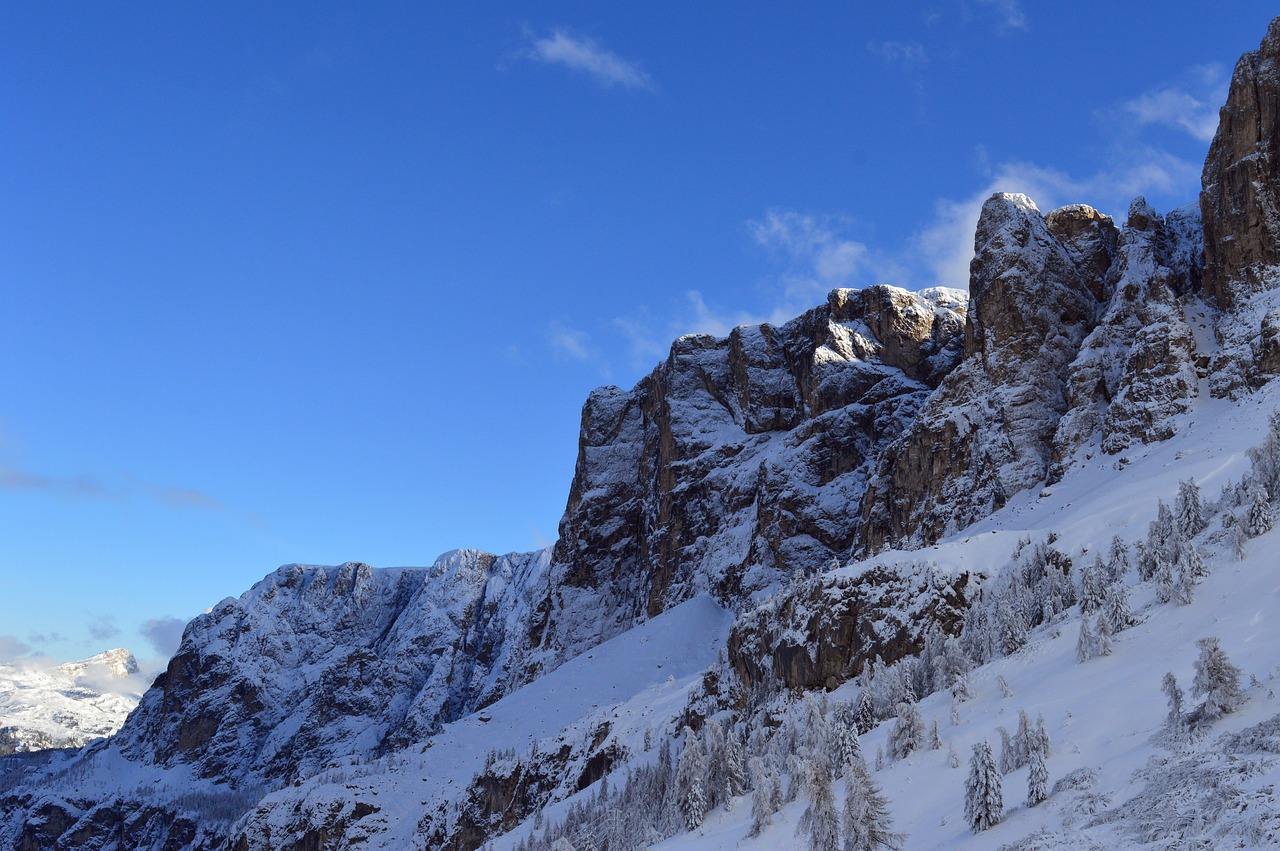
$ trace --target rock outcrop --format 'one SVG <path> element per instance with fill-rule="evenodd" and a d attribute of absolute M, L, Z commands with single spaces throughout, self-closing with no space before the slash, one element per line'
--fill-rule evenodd
<path fill-rule="evenodd" d="M 611 386 L 593 392 L 584 407 L 577 466 L 553 561 L 564 570 L 541 607 L 549 613 L 547 642 L 571 649 L 623 628 L 699 591 L 711 591 L 726 600 L 742 599 L 791 573 L 815 571 L 846 555 L 855 540 L 857 518 L 849 509 L 862 497 L 875 458 L 909 423 L 959 357 L 965 306 L 963 293 L 938 289 L 911 293 L 885 285 L 860 291 L 836 290 L 825 304 L 784 325 L 743 326 L 722 339 L 692 335 L 676 341 L 667 360 L 629 392 Z M 596 615 L 588 620 L 574 614 L 586 606 Z M 576 625 L 586 625 L 590 635 L 575 634 Z"/>
<path fill-rule="evenodd" d="M 548 564 L 546 552 L 497 558 L 474 550 L 446 552 L 431 568 L 379 570 L 355 562 L 332 568 L 286 565 L 238 599 L 227 599 L 187 626 L 181 645 L 116 739 L 125 755 L 160 766 L 188 765 L 200 776 L 240 783 L 287 780 L 312 774 L 322 766 L 342 758 L 368 759 L 422 738 L 503 694 L 514 665 L 508 654 L 525 646 L 522 631 L 529 621 L 524 596 L 542 578 Z"/>
<path fill-rule="evenodd" d="M 1236 64 L 1225 105 L 1204 167 L 1200 202 L 1203 214 L 1205 258 L 1204 287 L 1222 309 L 1230 310 L 1244 297 L 1268 286 L 1267 269 L 1280 263 L 1280 19 L 1273 20 L 1258 51 L 1245 54 Z"/>
<path fill-rule="evenodd" d="M 1174 434 L 1174 417 L 1189 410 L 1197 391 L 1198 378 L 1195 367 L 1196 340 L 1185 314 L 1184 299 L 1198 286 L 1198 211 L 1188 207 L 1161 218 L 1141 197 L 1132 203 L 1112 264 L 1105 277 L 1109 300 L 1096 327 L 1088 335 L 1066 373 L 1066 410 L 1053 441 L 1055 479 L 1079 448 L 1099 443 L 1102 451 L 1113 455 L 1135 443 L 1166 440 Z"/>
<path fill-rule="evenodd" d="M 1100 271 L 1110 267 L 1116 239 L 1111 220 L 1080 204 L 1044 217 L 1026 195 L 995 194 L 983 206 L 975 238 L 976 255 L 971 264 L 970 297 L 962 362 L 941 384 L 904 435 L 883 453 L 862 506 L 862 550 L 872 552 L 888 544 L 935 541 L 1000 508 L 1012 494 L 1043 480 L 1049 467 L 1054 430 L 1066 407 L 1066 371 L 1093 325 L 1107 288 Z"/>

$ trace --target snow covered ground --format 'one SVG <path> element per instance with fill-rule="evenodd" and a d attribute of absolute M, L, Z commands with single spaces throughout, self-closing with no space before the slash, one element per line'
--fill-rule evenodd
<path fill-rule="evenodd" d="M 1114 637 L 1114 654 L 1077 662 L 1078 609 L 1035 631 L 1024 649 L 972 672 L 973 698 L 959 705 L 959 724 L 950 724 L 950 694 L 938 692 L 920 702 L 926 724 L 936 718 L 944 745 L 938 750 L 921 750 L 872 772 L 891 804 L 895 830 L 906 834 L 906 848 L 1066 848 L 1163 847 L 1264 848 L 1280 844 L 1280 811 L 1273 791 L 1280 785 L 1280 719 L 1280 697 L 1280 573 L 1275 569 L 1280 528 L 1247 542 L 1245 559 L 1237 561 L 1220 533 L 1221 515 L 1197 540 L 1211 568 L 1189 605 L 1155 603 L 1153 583 L 1139 583 L 1131 572 L 1131 607 L 1140 623 Z M 935 562 L 942 570 L 999 570 L 1020 538 L 1058 533 L 1056 547 L 1082 566 L 1118 535 L 1130 544 L 1145 537 L 1160 498 L 1172 506 L 1181 480 L 1194 478 L 1207 501 L 1250 469 L 1246 450 L 1262 441 L 1271 412 L 1280 406 L 1280 388 L 1273 384 L 1238 401 L 1199 398 L 1172 440 L 1110 457 L 1099 454 L 1051 488 L 1019 495 L 1000 512 L 932 548 L 877 556 L 878 562 Z M 1027 808 L 1027 767 L 1004 776 L 1004 821 L 982 834 L 971 834 L 963 814 L 965 781 L 972 745 L 986 739 L 999 753 L 998 725 L 1013 733 L 1020 709 L 1045 719 L 1053 750 L 1047 762 L 1050 787 L 1071 773 L 1079 788 L 1059 789 L 1038 807 Z M 1242 669 L 1247 702 L 1182 748 L 1161 743 L 1167 708 L 1160 681 L 1171 671 L 1185 691 L 1193 681 L 1198 638 L 1216 635 L 1230 660 Z M 750 837 L 750 798 L 740 799 L 732 811 L 714 810 L 696 832 L 678 835 L 654 847 L 674 851 L 808 848 L 795 829 L 806 803 L 802 795 L 757 837 Z M 862 736 L 861 746 L 870 763 L 885 744 L 891 721 Z M 494 842 L 497 849 L 509 849 L 527 833 L 527 826 Z M 849 682 L 829 696 L 832 701 L 853 699 L 857 687 Z M 1245 743 L 1222 737 L 1259 726 Z M 947 766 L 950 747 L 959 755 L 960 768 Z M 842 801 L 845 781 L 836 781 L 837 802 Z M 996 678 L 1003 677 L 1012 695 L 1006 697 Z M 842 570 L 856 572 L 867 566 L 856 563 Z"/>

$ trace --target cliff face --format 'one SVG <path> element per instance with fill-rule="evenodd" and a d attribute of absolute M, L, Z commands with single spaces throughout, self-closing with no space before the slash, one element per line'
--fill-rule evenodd
<path fill-rule="evenodd" d="M 1258 51 L 1245 54 L 1236 65 L 1225 104 L 1220 111 L 1220 123 L 1209 150 L 1202 177 L 1201 207 L 1204 215 L 1205 257 L 1204 287 L 1222 309 L 1230 309 L 1243 297 L 1270 286 L 1265 271 L 1280 262 L 1280 121 L 1280 19 L 1273 20 Z"/>
<path fill-rule="evenodd" d="M 879 285 L 862 291 L 835 290 L 825 304 L 782 326 L 743 326 L 723 339 L 696 335 L 677 340 L 667 360 L 629 392 L 609 386 L 593 393 L 584 407 L 577 467 L 553 560 L 564 577 L 548 593 L 549 641 L 567 648 L 581 644 L 572 611 L 579 600 L 605 615 L 607 630 L 618 630 L 696 593 L 710 591 L 727 600 L 743 600 L 786 574 L 817 571 L 848 552 L 854 542 L 858 519 L 850 509 L 863 495 L 876 456 L 903 431 L 959 357 L 965 306 L 963 293 L 937 289 L 914 293 Z M 600 628 L 598 617 L 588 624 L 594 637 Z"/>

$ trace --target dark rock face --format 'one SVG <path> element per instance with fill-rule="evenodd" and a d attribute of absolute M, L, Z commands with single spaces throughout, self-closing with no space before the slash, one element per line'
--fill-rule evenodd
<path fill-rule="evenodd" d="M 862 549 L 870 553 L 888 544 L 912 541 L 929 543 L 1000 508 L 1011 494 L 1043 480 L 1049 465 L 1053 432 L 1066 407 L 1065 372 L 1092 326 L 1108 287 L 1098 272 L 1110 267 L 1117 239 L 1111 220 L 1082 205 L 1057 211 L 1046 220 L 1025 195 L 996 194 L 984 204 L 975 237 L 976 255 L 971 265 L 970 299 L 961 364 L 943 380 L 904 435 L 883 453 L 862 506 Z"/>
<path fill-rule="evenodd" d="M 1136 443 L 1164 440 L 1174 435 L 1173 417 L 1188 410 L 1197 392 L 1198 377 L 1194 366 L 1196 343 L 1181 300 L 1198 284 L 1198 214 L 1189 208 L 1161 217 L 1141 198 L 1134 200 L 1105 280 L 1110 297 L 1095 329 L 1088 335 L 1067 371 L 1066 392 L 1068 408 L 1057 429 L 1053 444 L 1058 471 L 1079 449 L 1098 439 L 1103 452 L 1116 453 Z"/>
<path fill-rule="evenodd" d="M 856 520 L 847 509 L 861 498 L 874 457 L 904 428 L 958 357 L 965 304 L 961 295 L 944 289 L 914 293 L 879 285 L 863 291 L 833 291 L 828 303 L 782 326 L 739 327 L 724 339 L 693 335 L 676 341 L 668 359 L 628 393 L 611 387 L 595 391 L 584 406 L 577 470 L 552 561 L 564 567 L 564 585 L 593 591 L 616 630 L 704 589 L 731 600 L 768 585 L 777 575 L 822 568 L 853 545 Z M 561 646 L 574 646 L 579 638 L 553 626 Z M 553 613 L 567 604 L 559 598 L 546 606 Z"/>
<path fill-rule="evenodd" d="M 1223 309 L 1230 309 L 1241 298 L 1268 286 L 1263 278 L 1264 268 L 1280 263 L 1280 57 L 1280 19 L 1273 20 L 1259 50 L 1242 56 L 1235 68 L 1226 103 L 1221 110 L 1219 126 L 1205 163 L 1200 201 L 1204 221 L 1205 289 Z"/>
<path fill-rule="evenodd" d="M 929 629 L 936 628 L 945 634 L 958 634 L 965 610 L 969 575 L 940 577 L 923 567 L 915 572 L 876 567 L 855 577 L 833 577 L 814 580 L 740 617 L 728 639 L 728 660 L 746 689 L 774 682 L 791 689 L 832 688 L 860 673 L 870 661 L 878 657 L 886 664 L 919 652 Z"/>

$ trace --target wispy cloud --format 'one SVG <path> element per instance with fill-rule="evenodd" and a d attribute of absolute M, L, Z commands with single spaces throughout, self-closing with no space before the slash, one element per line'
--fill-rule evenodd
<path fill-rule="evenodd" d="M 1078 178 L 1056 169 L 1028 162 L 1007 162 L 996 167 L 982 187 L 964 199 L 943 199 L 936 202 L 934 218 L 913 237 L 911 248 L 924 267 L 916 272 L 914 285 L 939 285 L 967 288 L 969 262 L 973 255 L 975 230 L 982 204 L 992 193 L 1004 191 L 1028 194 L 1044 212 L 1068 203 L 1083 202 L 1122 219 L 1131 200 L 1138 195 L 1176 192 L 1179 187 L 1193 184 L 1200 171 L 1195 164 L 1155 148 L 1140 146 L 1127 151 L 1109 166 L 1091 175 Z"/>
<path fill-rule="evenodd" d="M 140 495 L 168 508 L 222 513 L 229 512 L 229 508 L 220 500 L 205 492 L 191 488 L 156 484 L 126 474 L 109 483 L 94 475 L 84 473 L 70 476 L 49 475 L 21 468 L 12 464 L 0 461 L 0 491 L 38 493 L 73 500 L 87 499 L 94 500 L 125 501 Z M 246 514 L 243 519 L 256 525 L 262 523 L 261 518 Z"/>
<path fill-rule="evenodd" d="M 868 44 L 868 50 L 873 54 L 881 58 L 886 64 L 899 66 L 912 71 L 923 69 L 929 62 L 929 55 L 923 44 L 915 41 L 884 41 L 886 42 Z"/>
<path fill-rule="evenodd" d="M 628 60 L 609 50 L 591 38 L 574 34 L 564 29 L 556 29 L 548 36 L 540 37 L 526 27 L 525 36 L 532 43 L 521 55 L 532 60 L 551 65 L 558 65 L 589 76 L 605 87 L 619 86 L 626 89 L 649 91 L 656 90 L 653 81 L 637 62 Z"/>
<path fill-rule="evenodd" d="M 1183 83 L 1153 89 L 1122 104 L 1121 110 L 1140 125 L 1155 124 L 1179 128 L 1198 140 L 1206 142 L 1212 140 L 1218 125 L 1220 104 L 1225 101 L 1229 79 L 1225 69 L 1220 66 L 1209 65 L 1193 68 Z"/>
<path fill-rule="evenodd" d="M 978 4 L 989 9 L 995 15 L 1000 28 L 1006 30 L 1024 30 L 1028 28 L 1028 20 L 1025 12 L 1022 7 L 1020 0 L 977 0 Z"/>
<path fill-rule="evenodd" d="M 113 615 L 98 615 L 88 620 L 87 630 L 93 639 L 99 641 L 107 641 L 120 635 L 120 629 L 116 624 Z"/>
<path fill-rule="evenodd" d="M 557 320 L 550 323 L 547 333 L 550 346 L 559 358 L 581 362 L 589 361 L 593 356 L 590 335 L 584 331 L 573 328 L 563 321 Z"/>
<path fill-rule="evenodd" d="M 20 657 L 26 656 L 31 653 L 32 649 L 31 647 L 16 637 L 11 635 L 0 635 L 0 663 L 8 662 Z"/>
<path fill-rule="evenodd" d="M 171 616 L 165 616 L 148 620 L 139 627 L 139 632 L 147 639 L 158 655 L 168 658 L 176 651 L 180 643 L 186 622 L 179 618 Z"/>

